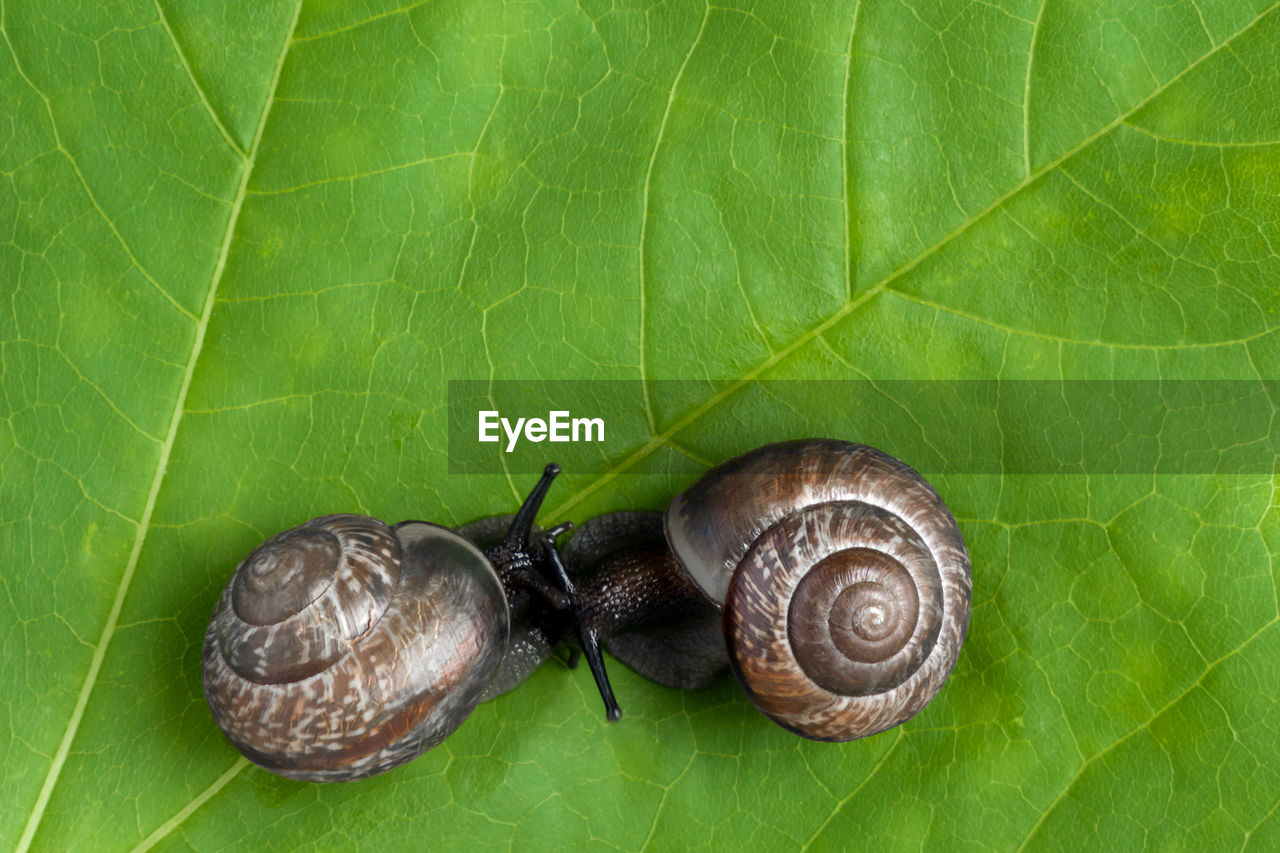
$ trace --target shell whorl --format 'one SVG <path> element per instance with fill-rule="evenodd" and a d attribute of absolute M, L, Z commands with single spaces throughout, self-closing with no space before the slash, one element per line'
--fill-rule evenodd
<path fill-rule="evenodd" d="M 273 537 L 258 547 L 239 565 L 215 614 L 219 647 L 228 664 L 242 677 L 261 684 L 293 682 L 324 670 L 344 655 L 352 642 L 364 634 L 385 611 L 400 580 L 401 547 L 389 526 L 375 519 L 353 515 L 334 515 L 317 518 Z"/>
<path fill-rule="evenodd" d="M 723 629 L 732 667 L 757 707 L 785 728 L 812 739 L 844 741 L 883 731 L 910 718 L 934 696 L 953 667 L 967 627 L 970 595 L 970 563 L 956 523 L 937 493 L 911 467 L 871 447 L 829 440 L 809 440 L 769 445 L 723 464 L 673 501 L 665 519 L 668 540 L 683 565 L 711 599 L 724 603 Z"/>
<path fill-rule="evenodd" d="M 330 516 L 316 519 L 264 543 L 243 562 L 221 596 L 205 638 L 203 680 L 207 700 L 220 727 L 245 756 L 274 773 L 311 781 L 349 780 L 380 773 L 421 754 L 455 730 L 477 704 L 506 649 L 510 619 L 500 581 L 478 548 L 445 528 L 417 521 L 391 527 L 363 516 Z"/>

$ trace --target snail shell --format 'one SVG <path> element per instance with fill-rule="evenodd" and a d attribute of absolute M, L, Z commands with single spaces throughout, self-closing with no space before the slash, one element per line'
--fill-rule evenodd
<path fill-rule="evenodd" d="M 937 693 L 954 665 L 967 628 L 971 592 L 970 563 L 958 526 L 938 494 L 913 468 L 871 447 L 839 441 L 814 439 L 767 445 L 715 468 L 670 504 L 665 516 L 666 539 L 682 564 L 710 600 L 724 603 L 723 630 L 731 665 L 756 707 L 783 727 L 809 738 L 828 741 L 851 740 L 885 730 L 911 718 Z"/>
<path fill-rule="evenodd" d="M 477 548 L 449 530 L 419 521 L 392 526 L 356 514 L 319 517 L 264 542 L 241 563 L 219 599 L 205 638 L 203 674 L 205 694 L 218 724 L 246 757 L 273 772 L 296 779 L 326 781 L 357 779 L 393 768 L 441 742 L 474 709 L 506 650 L 510 619 L 502 587 L 492 567 Z"/>

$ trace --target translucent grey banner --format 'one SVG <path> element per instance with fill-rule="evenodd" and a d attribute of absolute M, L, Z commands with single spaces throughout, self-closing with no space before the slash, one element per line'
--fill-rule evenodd
<path fill-rule="evenodd" d="M 809 436 L 833 437 L 874 445 L 908 462 L 925 474 L 1273 474 L 1280 454 L 1280 381 L 1240 380 L 1146 381 L 860 381 L 760 381 L 741 383 L 542 380 L 449 382 L 449 472 L 460 474 L 537 473 L 551 460 L 578 474 L 693 474 L 732 455 L 769 442 Z"/>

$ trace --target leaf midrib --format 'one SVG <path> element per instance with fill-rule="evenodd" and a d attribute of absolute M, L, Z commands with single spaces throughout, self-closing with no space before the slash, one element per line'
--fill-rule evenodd
<path fill-rule="evenodd" d="M 152 481 L 130 553 L 109 612 L 70 718 L 16 849 L 21 853 L 29 848 L 39 827 L 79 727 L 113 636 L 139 560 L 185 410 L 185 404 L 202 348 L 219 287 L 225 271 L 235 231 L 271 108 L 298 21 L 301 5 L 299 0 L 279 55 L 250 149 L 241 158 L 240 182 L 232 205 L 203 308 L 196 325 L 194 339 L 164 441 L 161 447 Z M 196 79 L 188 73 L 192 86 L 199 90 Z M 207 104 L 207 99 L 201 91 L 200 99 Z"/>
<path fill-rule="evenodd" d="M 850 298 L 844 305 L 800 334 L 787 345 L 771 355 L 741 377 L 732 381 L 702 404 L 652 438 L 622 461 L 562 502 L 547 514 L 551 520 L 562 518 L 568 511 L 671 440 L 676 434 L 708 413 L 734 393 L 780 363 L 879 294 L 893 289 L 889 285 L 913 270 L 1046 175 L 1121 125 L 1126 125 L 1130 118 L 1202 64 L 1230 45 L 1280 7 L 1278 0 L 1152 91 L 1133 106 L 1056 158 L 1025 177 L 983 209 L 970 216 L 936 242 L 859 294 Z M 268 95 L 236 200 L 236 206 L 225 236 L 223 252 L 206 305 L 197 342 L 190 360 L 180 399 L 175 409 L 175 416 L 153 487 L 152 499 L 158 493 L 174 434 L 180 421 L 187 389 L 199 352 L 229 246 L 263 129 L 273 101 L 280 74 L 298 20 L 297 7 Z M 146 849 L 158 842 L 170 831 L 219 793 L 249 763 L 239 758 L 216 781 L 194 797 L 136 848 Z M 1185 693 L 1152 715 L 1151 719 L 1122 736 L 1090 758 L 1064 787 L 1054 802 L 1060 800 L 1087 766 L 1125 741 L 1135 733 L 1144 729 L 1182 698 Z M 116 604 L 122 604 L 145 534 L 154 500 L 149 500 L 137 540 Z M 1207 673 L 1238 652 L 1278 620 L 1273 619 L 1240 646 L 1207 666 L 1190 690 L 1202 682 Z M 846 267 L 852 288 L 852 238 L 846 244 Z M 1029 842 L 1052 809 L 1052 804 L 1024 839 L 1024 845 Z M 102 654 L 110 638 L 110 633 L 106 629 L 99 645 Z M 849 151 L 847 143 L 848 128 L 846 123 L 845 161 L 843 165 L 847 176 Z M 86 678 L 86 688 L 81 691 L 85 701 L 92 688 L 92 681 Z M 63 745 L 68 747 L 75 729 L 70 725 Z M 847 112 L 850 84 L 846 79 L 844 108 Z M 112 629 L 120 608 L 115 606 L 109 623 Z M 849 189 L 847 179 L 844 187 L 847 206 Z M 60 755 L 65 759 L 65 750 L 60 749 Z"/>

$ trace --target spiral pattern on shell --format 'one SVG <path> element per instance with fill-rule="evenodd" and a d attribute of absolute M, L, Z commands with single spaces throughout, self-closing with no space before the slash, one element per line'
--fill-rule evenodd
<path fill-rule="evenodd" d="M 908 720 L 933 698 L 953 668 L 967 628 L 971 585 L 969 561 L 957 524 L 934 489 L 911 467 L 871 447 L 829 440 L 807 440 L 766 446 L 719 466 L 671 503 L 666 516 L 667 538 L 678 558 L 711 599 L 724 603 L 723 628 L 731 665 L 757 708 L 787 729 L 815 740 L 842 741 L 873 734 Z"/>
<path fill-rule="evenodd" d="M 267 770 L 294 778 L 319 781 L 348 780 L 383 772 L 422 753 L 450 734 L 475 707 L 505 651 L 510 619 L 500 582 L 486 559 L 473 545 L 446 529 L 422 522 L 407 522 L 393 528 L 371 517 L 340 515 L 320 517 L 270 539 L 245 558 L 222 593 L 205 637 L 203 678 L 206 696 L 216 721 L 241 752 Z"/>
<path fill-rule="evenodd" d="M 400 579 L 401 546 L 389 527 L 381 522 L 352 514 L 317 518 L 281 533 L 260 545 L 240 564 L 214 616 L 219 647 L 228 664 L 243 678 L 262 684 L 293 682 L 324 670 L 342 656 L 353 640 L 363 635 L 384 612 Z"/>

